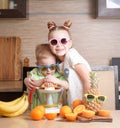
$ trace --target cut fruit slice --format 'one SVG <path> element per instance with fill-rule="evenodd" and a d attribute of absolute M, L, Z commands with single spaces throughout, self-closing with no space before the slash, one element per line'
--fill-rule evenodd
<path fill-rule="evenodd" d="M 85 109 L 85 106 L 83 105 L 79 105 L 73 109 L 73 112 L 77 114 L 78 114 L 82 113 Z"/>
<path fill-rule="evenodd" d="M 76 121 L 77 117 L 77 114 L 75 113 L 68 113 L 70 114 L 65 114 L 66 119 L 69 121 Z"/>
<path fill-rule="evenodd" d="M 87 118 L 91 118 L 95 116 L 95 112 L 90 110 L 84 110 L 81 114 L 81 116 Z"/>
<path fill-rule="evenodd" d="M 99 110 L 97 113 L 97 115 L 105 117 L 110 117 L 110 111 L 108 110 Z"/>

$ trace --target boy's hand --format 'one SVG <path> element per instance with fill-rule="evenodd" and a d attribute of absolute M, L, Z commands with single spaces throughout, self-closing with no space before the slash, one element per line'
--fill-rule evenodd
<path fill-rule="evenodd" d="M 47 75 L 44 81 L 45 82 L 56 83 L 57 85 L 58 81 L 58 77 L 57 79 L 56 77 L 52 75 L 48 75 L 48 77 Z"/>
<path fill-rule="evenodd" d="M 44 85 L 46 87 L 55 87 L 54 83 L 50 82 L 45 82 Z"/>

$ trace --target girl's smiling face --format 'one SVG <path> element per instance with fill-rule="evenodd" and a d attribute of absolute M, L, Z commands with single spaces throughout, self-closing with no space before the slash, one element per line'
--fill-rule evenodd
<path fill-rule="evenodd" d="M 69 35 L 67 31 L 63 30 L 58 30 L 51 32 L 51 33 L 49 37 L 49 42 L 50 48 L 55 55 L 62 61 L 63 61 L 65 56 L 67 52 L 72 46 L 72 40 L 71 40 Z"/>

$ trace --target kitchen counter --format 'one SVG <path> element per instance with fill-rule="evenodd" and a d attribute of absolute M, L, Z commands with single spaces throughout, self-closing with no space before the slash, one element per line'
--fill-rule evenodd
<path fill-rule="evenodd" d="M 31 120 L 31 119 L 28 112 L 20 116 L 12 118 L 8 118 L 0 117 L 0 127 L 3 128 L 104 128 L 102 127 L 109 128 L 119 128 L 120 126 L 120 110 L 114 110 L 116 111 L 111 111 L 111 116 L 113 119 L 113 121 L 111 122 L 91 122 L 87 123 L 75 122 L 63 122 L 56 120 L 51 120 L 43 119 L 45 120 L 35 121 Z"/>
<path fill-rule="evenodd" d="M 23 85 L 22 81 L 16 81 L 18 80 L 12 81 L 2 81 L 1 79 L 0 84 L 0 92 L 18 92 L 18 91 L 22 92 L 22 83 Z"/>
<path fill-rule="evenodd" d="M 9 81 L 2 81 L 1 79 L 0 84 L 0 100 L 5 101 L 10 101 L 15 99 L 21 96 L 23 92 L 23 82 L 22 84 L 23 81 L 22 80 L 18 81 L 17 80 L 11 81 L 13 80 Z"/>

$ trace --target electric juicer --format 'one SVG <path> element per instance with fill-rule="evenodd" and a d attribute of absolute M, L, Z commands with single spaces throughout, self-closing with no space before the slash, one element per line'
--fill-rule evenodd
<path fill-rule="evenodd" d="M 45 107 L 46 113 L 55 113 L 53 112 L 58 113 L 59 113 L 60 109 L 62 105 L 62 96 L 64 89 L 62 88 L 56 88 L 53 90 L 47 90 L 43 88 L 39 88 L 39 99 L 41 104 Z"/>

